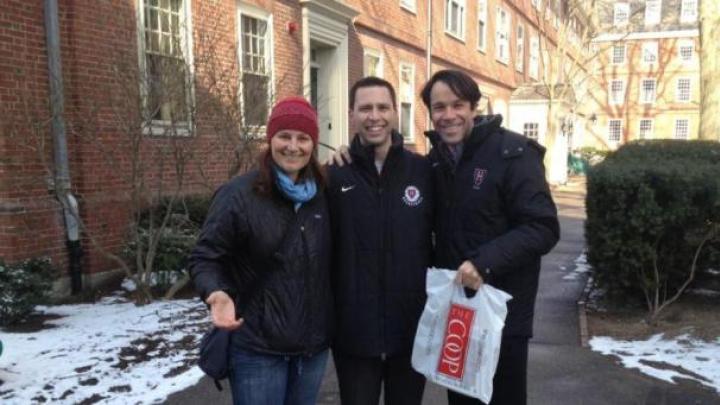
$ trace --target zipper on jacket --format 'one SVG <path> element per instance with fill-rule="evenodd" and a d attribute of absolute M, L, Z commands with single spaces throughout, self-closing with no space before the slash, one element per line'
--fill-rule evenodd
<path fill-rule="evenodd" d="M 380 346 L 381 356 L 385 356 L 386 346 L 385 329 L 386 313 L 385 309 L 386 301 L 385 271 L 386 255 L 386 233 L 387 214 L 383 196 L 384 192 L 382 179 L 379 173 L 378 180 L 377 192 L 380 216 L 380 238 L 379 271 L 378 275 L 380 298 L 379 308 Z"/>

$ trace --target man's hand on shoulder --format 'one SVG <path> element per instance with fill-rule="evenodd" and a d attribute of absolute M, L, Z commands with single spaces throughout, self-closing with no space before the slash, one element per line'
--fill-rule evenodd
<path fill-rule="evenodd" d="M 346 163 L 348 164 L 352 163 L 352 159 L 349 152 L 349 147 L 346 145 L 342 145 L 333 153 L 326 163 L 329 166 L 336 165 L 339 167 L 343 167 Z"/>

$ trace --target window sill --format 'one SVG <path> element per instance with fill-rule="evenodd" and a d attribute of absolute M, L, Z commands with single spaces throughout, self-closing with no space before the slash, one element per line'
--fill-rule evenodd
<path fill-rule="evenodd" d="M 445 30 L 445 34 L 450 37 L 454 39 L 463 43 L 465 43 L 465 39 L 451 32 L 452 31 Z"/>
<path fill-rule="evenodd" d="M 143 134 L 145 135 L 163 137 L 163 136 L 168 137 L 176 136 L 183 137 L 188 137 L 191 135 L 190 126 L 187 122 L 184 122 L 174 125 L 166 121 L 152 121 L 143 125 Z"/>
<path fill-rule="evenodd" d="M 400 8 L 405 11 L 410 13 L 416 16 L 417 15 L 417 11 L 416 8 L 412 8 L 406 5 L 400 4 Z"/>

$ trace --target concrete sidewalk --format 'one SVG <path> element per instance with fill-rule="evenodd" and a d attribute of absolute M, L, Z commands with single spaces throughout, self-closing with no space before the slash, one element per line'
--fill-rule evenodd
<path fill-rule="evenodd" d="M 554 197 L 560 213 L 561 229 L 561 240 L 551 253 L 544 257 L 535 320 L 535 336 L 531 341 L 528 379 L 529 403 L 543 405 L 592 405 L 596 404 L 623 405 L 720 404 L 720 396 L 708 389 L 691 385 L 675 385 L 647 377 L 636 371 L 625 369 L 612 358 L 598 354 L 580 346 L 578 322 L 577 302 L 583 291 L 587 276 L 583 275 L 573 280 L 562 279 L 574 266 L 574 261 L 584 250 L 584 207 L 585 187 L 584 178 L 572 178 L 568 184 L 553 190 Z M 198 385 L 169 397 L 167 403 L 179 405 L 205 403 L 219 404 L 230 403 L 229 389 L 219 394 L 210 381 L 204 379 Z M 322 405 L 340 404 L 334 369 L 329 365 L 318 401 Z M 447 405 L 445 389 L 428 383 L 425 392 L 423 405 Z"/>

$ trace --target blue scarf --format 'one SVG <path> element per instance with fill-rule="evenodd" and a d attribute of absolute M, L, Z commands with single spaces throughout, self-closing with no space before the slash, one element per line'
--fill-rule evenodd
<path fill-rule="evenodd" d="M 310 201 L 315 195 L 317 191 L 317 186 L 315 180 L 311 178 L 308 178 L 299 183 L 295 183 L 285 172 L 273 164 L 273 166 L 276 176 L 276 184 L 281 192 L 294 203 L 295 212 L 297 211 L 303 203 Z"/>

